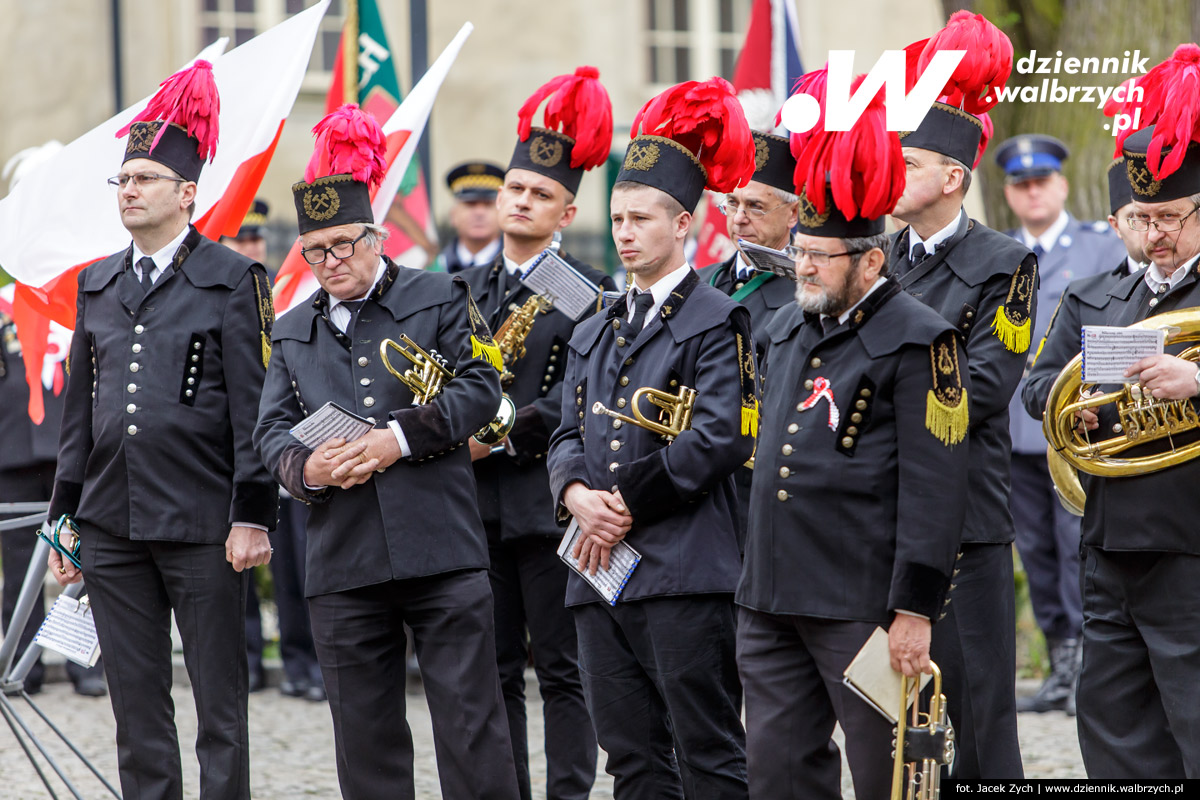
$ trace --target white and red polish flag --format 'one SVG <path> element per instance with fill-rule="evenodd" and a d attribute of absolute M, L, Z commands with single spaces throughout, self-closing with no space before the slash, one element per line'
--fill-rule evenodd
<path fill-rule="evenodd" d="M 56 156 L 29 172 L 0 203 L 0 264 L 17 282 L 12 308 L 30 380 L 30 417 L 39 424 L 44 415 L 39 377 L 47 345 L 48 318 L 74 329 L 78 272 L 87 265 L 128 246 L 130 238 L 119 217 L 115 192 L 104 181 L 119 171 L 126 143 L 115 135 L 146 107 L 148 96 L 67 145 Z M 215 240 L 237 231 L 258 190 L 301 85 L 328 0 L 322 1 L 225 54 L 224 38 L 205 49 L 196 58 L 210 61 L 220 97 L 220 139 L 214 161 L 205 165 L 197 194 L 195 224 L 201 233 Z"/>
<path fill-rule="evenodd" d="M 473 25 L 467 22 L 460 30 L 388 119 L 381 125 L 387 140 L 386 160 L 389 167 L 383 181 L 372 196 L 372 210 L 377 224 L 383 224 L 425 128 L 440 88 L 463 45 L 473 30 Z M 278 273 L 274 289 L 275 314 L 280 315 L 306 300 L 319 288 L 310 268 L 301 255 L 298 239 L 287 255 Z"/>
<path fill-rule="evenodd" d="M 804 74 L 800 58 L 798 24 L 794 0 L 754 0 L 744 43 L 736 64 L 732 83 L 745 110 L 748 122 L 753 130 L 768 131 L 774 128 L 775 115 L 789 96 L 797 80 Z M 697 268 L 725 260 L 734 252 L 734 245 L 727 235 L 726 219 L 716 206 L 724 198 L 706 191 L 704 219 L 697 237 L 697 252 L 691 263 Z"/>

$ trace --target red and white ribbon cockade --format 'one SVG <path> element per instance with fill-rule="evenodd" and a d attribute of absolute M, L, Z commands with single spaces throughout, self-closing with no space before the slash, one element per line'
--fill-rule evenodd
<path fill-rule="evenodd" d="M 832 430 L 837 430 L 840 420 L 840 413 L 836 404 L 831 385 L 825 377 L 818 377 L 814 380 L 812 394 L 800 404 L 801 410 L 806 411 L 812 408 L 822 399 L 827 399 L 829 406 L 828 426 Z"/>

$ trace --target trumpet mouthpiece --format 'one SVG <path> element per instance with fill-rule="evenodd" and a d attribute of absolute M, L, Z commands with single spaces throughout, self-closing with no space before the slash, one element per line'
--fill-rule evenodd
<path fill-rule="evenodd" d="M 609 413 L 609 410 L 604 406 L 602 402 L 598 401 L 593 404 L 592 409 L 593 414 L 600 415 L 605 415 Z"/>

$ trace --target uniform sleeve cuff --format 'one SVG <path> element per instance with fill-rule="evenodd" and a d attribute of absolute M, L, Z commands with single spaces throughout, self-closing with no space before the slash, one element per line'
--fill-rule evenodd
<path fill-rule="evenodd" d="M 451 433 L 438 407 L 434 403 L 392 412 L 392 420 L 401 431 L 410 450 L 408 457 L 413 460 L 419 460 L 445 451 L 458 444 L 451 441 Z"/>
<path fill-rule="evenodd" d="M 387 423 L 389 428 L 393 433 L 401 451 L 402 457 L 407 458 L 411 456 L 412 451 L 404 434 L 399 424 L 396 420 L 391 420 Z"/>
<path fill-rule="evenodd" d="M 74 515 L 77 511 L 82 492 L 82 484 L 65 481 L 56 481 L 54 487 L 51 501 L 49 506 L 48 517 L 51 521 L 56 520 L 64 514 Z"/>
<path fill-rule="evenodd" d="M 275 483 L 247 482 L 234 484 L 230 516 L 232 520 L 243 520 L 263 526 L 267 530 L 273 530 L 277 524 L 278 504 L 278 490 Z"/>
<path fill-rule="evenodd" d="M 313 488 L 308 486 L 304 479 L 304 467 L 313 451 L 300 443 L 293 443 L 286 447 L 280 458 L 276 476 L 290 495 L 294 498 L 306 503 L 322 503 L 331 499 L 332 487 Z"/>
<path fill-rule="evenodd" d="M 538 409 L 531 404 L 517 410 L 513 427 L 508 436 L 508 440 L 519 463 L 524 464 L 531 463 L 540 456 L 544 456 L 548 450 L 551 433 Z"/>
<path fill-rule="evenodd" d="M 894 610 L 905 609 L 910 614 L 936 620 L 942 609 L 949 585 L 949 578 L 933 567 L 918 563 L 897 564 L 893 572 L 892 587 L 889 600 L 889 607 Z"/>
<path fill-rule="evenodd" d="M 666 466 L 666 447 L 654 453 L 630 463 L 618 466 L 615 472 L 615 480 L 629 513 L 638 524 L 651 523 L 668 517 L 684 501 L 670 478 Z"/>

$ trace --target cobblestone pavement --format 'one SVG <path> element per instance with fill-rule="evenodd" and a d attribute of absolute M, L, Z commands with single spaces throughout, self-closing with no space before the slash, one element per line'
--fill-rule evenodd
<path fill-rule="evenodd" d="M 252 695 L 249 702 L 252 795 L 258 800 L 339 797 L 334 759 L 332 726 L 327 706 L 281 696 L 274 688 Z M 111 781 L 117 781 L 113 720 L 108 700 L 74 696 L 68 683 L 51 683 L 34 700 Z M 1027 777 L 1067 778 L 1084 776 L 1076 739 L 1074 720 L 1061 713 L 1020 716 L 1019 727 Z M 0 799 L 33 800 L 49 796 L 5 725 L 0 727 Z M 414 735 L 417 799 L 429 800 L 439 797 L 430 721 L 424 696 L 410 691 L 408 720 Z M 41 739 L 86 799 L 110 796 L 21 700 L 14 698 L 19 711 Z M 195 736 L 195 715 L 189 688 L 178 685 L 173 694 L 182 748 L 186 798 L 197 797 L 198 770 L 192 747 Z M 541 748 L 541 702 L 531 680 L 529 718 L 534 798 L 545 798 L 544 755 Z M 612 797 L 612 781 L 603 771 L 603 752 L 593 799 Z M 60 797 L 70 797 L 60 783 L 53 783 Z M 851 796 L 848 772 L 845 776 L 847 798 Z"/>

